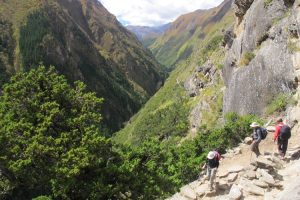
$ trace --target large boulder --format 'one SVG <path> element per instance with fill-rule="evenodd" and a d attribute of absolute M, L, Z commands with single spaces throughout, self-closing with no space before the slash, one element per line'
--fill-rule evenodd
<path fill-rule="evenodd" d="M 248 180 L 246 179 L 241 179 L 239 183 L 239 185 L 243 190 L 244 191 L 245 191 L 250 194 L 258 195 L 263 196 L 265 192 L 262 188 L 254 184 Z"/>
<path fill-rule="evenodd" d="M 242 197 L 242 192 L 240 188 L 236 185 L 234 184 L 231 188 L 228 196 L 230 200 L 240 200 Z"/>

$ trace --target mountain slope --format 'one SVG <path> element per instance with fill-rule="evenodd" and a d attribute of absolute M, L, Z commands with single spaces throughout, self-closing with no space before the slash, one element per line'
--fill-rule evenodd
<path fill-rule="evenodd" d="M 207 33 L 201 40 L 197 40 L 195 44 L 195 50 L 187 60 L 177 65 L 176 69 L 170 74 L 164 85 L 128 123 L 126 127 L 116 134 L 114 139 L 118 142 L 123 143 L 127 143 L 139 145 L 143 140 L 153 137 L 157 137 L 162 141 L 178 142 L 183 138 L 194 136 L 200 126 L 205 124 L 210 127 L 220 124 L 219 119 L 222 115 L 222 105 L 223 93 L 222 89 L 224 85 L 221 76 L 222 62 L 223 64 L 225 53 L 225 49 L 221 46 L 223 41 L 223 29 L 226 29 L 233 24 L 234 18 L 231 11 L 223 19 L 210 26 Z"/>
<path fill-rule="evenodd" d="M 185 60 L 191 53 L 197 49 L 197 44 L 207 36 L 207 34 L 211 33 L 211 27 L 215 26 L 219 22 L 227 18 L 232 14 L 231 8 L 232 0 L 227 0 L 217 7 L 207 10 L 200 10 L 180 16 L 179 18 L 172 23 L 170 28 L 149 47 L 158 60 L 163 64 L 169 69 L 173 69 L 176 63 L 180 61 Z"/>
<path fill-rule="evenodd" d="M 126 26 L 127 29 L 134 33 L 143 44 L 143 45 L 147 47 L 151 45 L 155 40 L 157 38 L 171 26 L 171 23 L 170 23 L 159 26 L 150 27 L 148 26 L 134 26 L 132 25 Z"/>
<path fill-rule="evenodd" d="M 47 66 L 54 65 L 59 72 L 65 75 L 71 83 L 77 80 L 83 80 L 88 86 L 90 90 L 94 91 L 106 100 L 103 107 L 105 120 L 110 129 L 116 130 L 121 127 L 123 122 L 139 109 L 149 96 L 153 95 L 163 82 L 165 75 L 161 67 L 149 51 L 142 47 L 141 43 L 137 41 L 135 36 L 124 28 L 97 0 L 75 0 L 69 1 L 59 0 L 43 1 L 45 0 L 7 1 L 1 0 L 0 8 L 1 18 L 0 28 L 6 31 L 1 32 L 0 38 L 6 38 L 5 42 L 0 42 L 0 69 L 4 69 L 6 73 L 11 74 L 21 70 L 25 70 L 38 65 L 41 61 Z"/>

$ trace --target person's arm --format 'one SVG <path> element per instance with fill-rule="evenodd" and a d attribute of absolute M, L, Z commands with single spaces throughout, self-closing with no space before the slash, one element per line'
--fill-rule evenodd
<path fill-rule="evenodd" d="M 262 137 L 261 138 L 262 132 L 261 128 L 259 128 L 256 130 L 257 136 L 257 137 L 256 141 L 259 142 L 260 142 Z"/>
<path fill-rule="evenodd" d="M 280 131 L 280 127 L 278 124 L 275 128 L 274 139 L 274 143 L 276 141 L 279 135 Z"/>

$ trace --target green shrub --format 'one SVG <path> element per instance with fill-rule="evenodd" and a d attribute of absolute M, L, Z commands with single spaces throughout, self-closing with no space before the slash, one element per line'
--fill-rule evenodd
<path fill-rule="evenodd" d="M 291 95 L 285 94 L 280 94 L 274 98 L 266 108 L 266 109 L 265 113 L 269 115 L 274 113 L 276 112 L 280 112 L 284 111 L 289 104 L 293 104 L 293 99 L 289 96 Z"/>
<path fill-rule="evenodd" d="M 50 194 L 57 199 L 109 199 L 116 193 L 115 188 L 120 187 L 111 178 L 118 175 L 117 168 L 113 162 L 107 163 L 110 157 L 119 158 L 112 150 L 110 141 L 104 137 L 104 133 L 99 128 L 101 121 L 101 104 L 103 100 L 97 97 L 94 93 L 86 92 L 84 84 L 80 82 L 75 83 L 75 89 L 69 86 L 65 78 L 56 74 L 54 68 L 47 69 L 40 67 L 27 73 L 20 73 L 11 78 L 10 82 L 4 85 L 0 101 L 0 170 L 4 172 L 0 176 L 4 176 L 8 181 L 7 185 L 0 184 L 0 191 L 7 191 L 6 194 L 0 193 L 0 199 L 3 199 L 1 195 L 10 195 L 17 199 L 28 199 L 44 194 Z"/>
<path fill-rule="evenodd" d="M 226 122 L 224 126 L 220 128 L 214 128 L 210 130 L 206 129 L 205 127 L 200 129 L 199 132 L 199 141 L 204 149 L 205 153 L 213 149 L 218 149 L 222 152 L 225 152 L 225 150 L 236 145 L 240 142 L 247 136 L 251 133 L 251 130 L 249 126 L 253 121 L 260 121 L 253 115 L 238 116 L 236 113 L 229 113 L 225 115 L 226 121 Z"/>
<path fill-rule="evenodd" d="M 255 56 L 256 55 L 252 52 L 246 51 L 248 52 L 243 53 L 242 57 L 240 61 L 240 65 L 245 66 L 247 66 L 250 62 Z"/>

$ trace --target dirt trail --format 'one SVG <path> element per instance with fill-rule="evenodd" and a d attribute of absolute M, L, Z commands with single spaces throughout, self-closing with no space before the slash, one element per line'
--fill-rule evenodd
<path fill-rule="evenodd" d="M 229 153 L 225 154 L 223 159 L 221 160 L 216 179 L 217 184 L 216 191 L 210 191 L 208 188 L 208 181 L 205 181 L 201 178 L 181 188 L 179 192 L 167 199 L 172 200 L 230 200 L 229 195 L 228 195 L 232 185 L 237 185 L 240 189 L 245 190 L 238 199 L 245 200 L 277 200 L 279 196 L 282 196 L 284 192 L 289 191 L 291 187 L 298 187 L 298 180 L 300 177 L 300 160 L 291 161 L 289 162 L 280 160 L 278 161 L 283 168 L 275 169 L 277 174 L 283 178 L 267 177 L 272 175 L 267 174 L 262 177 L 258 174 L 264 169 L 258 169 L 258 171 L 252 169 L 254 166 L 250 164 L 252 162 L 257 163 L 256 157 L 253 152 L 251 156 L 250 146 L 242 142 L 239 146 L 229 151 Z M 277 148 L 273 141 L 274 132 L 269 132 L 267 138 L 260 143 L 260 151 L 262 155 L 260 159 L 265 159 L 269 166 L 268 162 L 273 163 L 265 158 L 269 157 L 263 155 L 267 154 L 276 160 Z M 288 152 L 295 150 L 295 149 L 300 150 L 300 125 L 298 122 L 292 130 L 292 136 L 289 141 Z M 254 179 L 259 182 L 262 178 L 266 178 L 261 180 L 269 181 L 270 185 L 258 187 L 252 184 L 250 180 Z M 244 180 L 249 174 L 254 178 L 246 180 Z M 267 127 L 273 131 L 275 127 Z M 300 198 L 300 188 L 299 190 L 299 200 Z M 244 183 L 248 186 L 243 186 Z M 253 192 L 258 195 L 253 195 Z M 266 174 L 269 171 L 265 171 Z M 289 195 L 292 192 L 288 192 Z"/>

